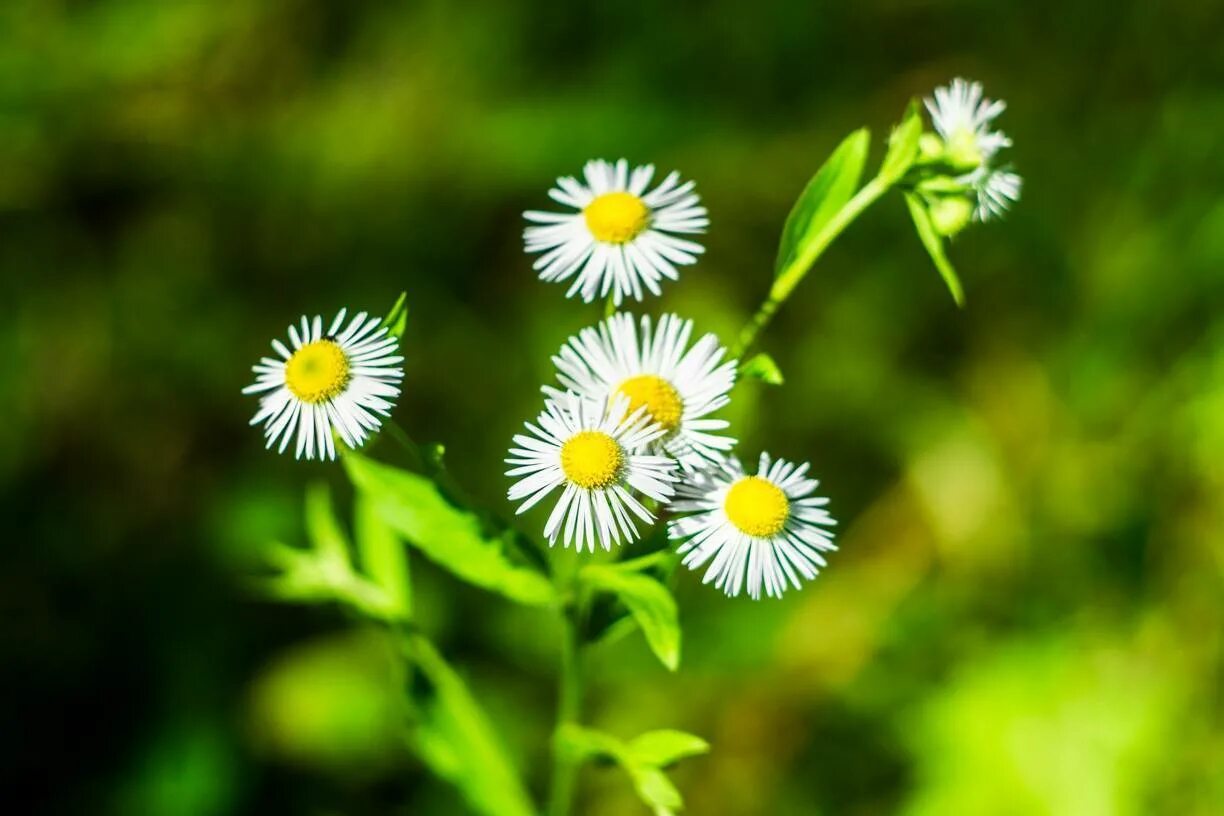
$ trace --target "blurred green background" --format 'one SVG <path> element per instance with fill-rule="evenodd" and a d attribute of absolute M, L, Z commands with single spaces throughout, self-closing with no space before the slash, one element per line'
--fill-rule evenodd
<path fill-rule="evenodd" d="M 418 438 L 445 443 L 451 468 L 474 495 L 505 512 L 502 457 L 511 434 L 538 409 L 551 351 L 598 314 L 535 279 L 521 250 L 522 209 L 545 206 L 549 184 L 593 156 L 653 163 L 695 179 L 713 218 L 705 259 L 643 308 L 677 310 L 728 338 L 766 292 L 781 221 L 806 179 L 847 131 L 867 123 L 878 141 L 911 97 L 962 74 L 1010 103 L 1002 122 L 1026 190 L 1010 220 L 966 231 L 952 247 L 969 302 L 957 311 L 913 234 L 899 195 L 884 199 L 833 246 L 762 338 L 788 377 L 785 387 L 740 386 L 732 414 L 743 447 L 811 461 L 840 521 L 840 551 L 819 581 L 777 603 L 726 599 L 685 572 L 677 586 L 686 640 L 681 672 L 664 673 L 635 634 L 594 655 L 590 721 L 621 737 L 668 724 L 708 737 L 714 750 L 675 773 L 693 814 L 1216 814 L 1224 812 L 1224 151 L 1224 6 L 1199 2 L 781 2 L 567 3 L 31 2 L 0 7 L 0 393 L 0 471 L 7 522 L 0 564 L 0 778 L 21 812 L 120 815 L 461 813 L 459 798 L 420 769 L 386 726 L 397 715 L 386 645 L 335 610 L 280 607 L 253 599 L 239 580 L 252 547 L 272 537 L 299 544 L 302 487 L 324 478 L 348 501 L 339 468 L 266 454 L 241 389 L 268 343 L 301 313 L 386 309 L 402 288 L 410 293 L 406 388 L 395 417 Z M 555 659 L 550 618 L 475 591 L 417 559 L 413 577 L 421 623 L 474 685 L 536 791 L 543 789 Z M 619 773 L 585 771 L 582 814 L 643 813 Z"/>

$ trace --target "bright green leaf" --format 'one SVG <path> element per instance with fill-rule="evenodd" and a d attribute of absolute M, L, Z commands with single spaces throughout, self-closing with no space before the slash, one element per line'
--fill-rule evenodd
<path fill-rule="evenodd" d="M 923 129 L 923 122 L 917 101 L 912 99 L 900 124 L 895 127 L 889 138 L 889 147 L 880 169 L 878 176 L 888 184 L 895 183 L 908 171 L 918 156 L 919 144 Z"/>
<path fill-rule="evenodd" d="M 782 372 L 770 355 L 763 353 L 758 353 L 738 368 L 741 376 L 757 379 L 772 385 L 781 385 L 784 381 Z"/>
<path fill-rule="evenodd" d="M 307 535 L 313 547 L 325 560 L 349 564 L 349 546 L 334 513 L 328 488 L 324 482 L 312 483 L 307 489 L 305 504 L 305 522 Z"/>
<path fill-rule="evenodd" d="M 656 768 L 644 766 L 635 766 L 628 769 L 639 797 L 647 804 L 653 808 L 657 816 L 669 816 L 683 807 L 683 800 L 678 790 L 664 772 Z"/>
<path fill-rule="evenodd" d="M 608 734 L 572 723 L 566 723 L 559 726 L 555 738 L 559 749 L 574 760 L 578 762 L 600 759 L 615 761 L 619 763 L 625 761 L 625 744 L 618 739 Z"/>
<path fill-rule="evenodd" d="M 794 205 L 785 223 L 775 265 L 775 276 L 780 276 L 800 255 L 805 245 L 819 234 L 821 230 L 850 199 L 858 187 L 867 156 L 870 139 L 868 129 L 862 128 L 847 136 L 834 152 L 811 179 Z"/>
<path fill-rule="evenodd" d="M 943 240 L 936 230 L 926 205 L 920 197 L 912 193 L 905 193 L 905 199 L 918 235 L 920 239 L 946 284 L 958 306 L 963 306 L 964 295 L 960 281 L 945 253 Z"/>
<path fill-rule="evenodd" d="M 655 655 L 670 670 L 675 671 L 679 665 L 681 634 L 675 600 L 663 585 L 650 576 L 605 565 L 591 565 L 582 569 L 580 577 L 588 586 L 615 594 L 629 609 Z"/>
<path fill-rule="evenodd" d="M 411 650 L 414 664 L 426 682 L 423 689 L 414 689 L 415 716 L 410 729 L 410 741 L 415 751 L 433 772 L 454 784 L 474 811 L 493 816 L 531 816 L 535 811 L 516 769 L 474 696 L 460 677 L 423 637 L 413 636 Z"/>
<path fill-rule="evenodd" d="M 357 489 L 368 497 L 385 523 L 427 557 L 463 580 L 528 605 L 547 605 L 556 600 L 552 586 L 546 577 L 538 571 L 511 561 L 501 539 L 484 535 L 477 517 L 450 504 L 432 481 L 418 474 L 381 464 L 351 452 L 344 456 L 345 467 Z"/>
<path fill-rule="evenodd" d="M 381 327 L 387 327 L 389 335 L 398 338 L 402 336 L 405 330 L 408 311 L 406 303 L 406 292 L 401 292 L 393 306 L 381 322 Z"/>
<path fill-rule="evenodd" d="M 408 560 L 404 545 L 382 518 L 373 502 L 364 494 L 358 494 L 355 502 L 354 517 L 355 539 L 363 570 L 373 581 L 383 589 L 394 609 L 406 617 L 411 609 L 411 597 Z"/>
<path fill-rule="evenodd" d="M 709 751 L 710 745 L 702 738 L 681 731 L 669 729 L 662 729 L 643 733 L 629 742 L 626 747 L 628 753 L 637 763 L 658 767 L 662 767 L 688 757 L 704 754 Z"/>

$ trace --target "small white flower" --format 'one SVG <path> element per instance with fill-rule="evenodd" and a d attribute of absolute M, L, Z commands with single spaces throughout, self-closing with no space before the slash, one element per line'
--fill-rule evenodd
<path fill-rule="evenodd" d="M 983 222 L 1001 218 L 1020 197 L 1022 180 L 1018 174 L 1007 170 L 982 167 L 959 179 L 971 187 L 976 198 L 973 216 L 976 221 Z"/>
<path fill-rule="evenodd" d="M 825 509 L 827 498 L 811 497 L 819 482 L 805 477 L 809 465 L 796 465 L 783 460 L 773 461 L 763 452 L 756 475 L 746 475 L 738 459 L 731 457 L 723 465 L 699 475 L 679 487 L 677 499 L 669 506 L 675 513 L 690 513 L 669 523 L 670 537 L 683 542 L 678 549 L 685 565 L 695 570 L 710 562 L 702 583 L 713 583 L 729 596 L 737 596 L 745 586 L 752 599 L 759 599 L 762 589 L 771 597 L 781 597 L 788 583 L 800 589 L 800 576 L 811 581 L 826 563 L 822 552 L 835 550 L 831 532 L 821 528 L 836 524 Z"/>
<path fill-rule="evenodd" d="M 664 430 L 654 447 L 677 460 L 688 471 L 720 458 L 722 453 L 734 447 L 735 439 L 715 433 L 728 427 L 728 421 L 707 417 L 729 403 L 729 393 L 736 379 L 737 363 L 733 360 L 722 362 L 727 353 L 713 333 L 706 334 L 686 350 L 694 325 L 673 314 L 662 315 L 653 331 L 650 318 L 643 315 L 636 330 L 632 314 L 619 313 L 571 338 L 553 359 L 561 386 L 587 399 L 610 400 L 619 395 L 629 399 L 630 412 L 644 407 L 649 417 Z M 555 399 L 563 392 L 545 385 L 544 392 Z"/>
<path fill-rule="evenodd" d="M 654 174 L 653 164 L 630 169 L 623 158 L 614 164 L 601 160 L 588 161 L 584 169 L 585 184 L 572 177 L 561 177 L 549 194 L 555 201 L 578 210 L 572 213 L 525 211 L 525 219 L 536 224 L 524 230 L 525 250 L 530 253 L 544 253 L 532 264 L 544 281 L 562 281 L 575 277 L 566 297 L 579 293 L 586 303 L 610 294 L 618 307 L 628 295 L 642 301 L 644 287 L 656 296 L 661 292 L 659 284 L 662 278 L 678 279 L 677 266 L 695 263 L 704 247 L 676 235 L 703 233 L 710 222 L 691 181 L 681 184 L 678 173 L 672 172 L 653 191 L 645 192 Z"/>
<path fill-rule="evenodd" d="M 506 475 L 518 478 L 508 491 L 510 501 L 526 499 L 516 512 L 525 512 L 557 488 L 564 488 L 543 530 L 552 547 L 563 532 L 564 546 L 594 551 L 596 537 L 606 551 L 613 545 L 637 540 L 637 525 L 629 512 L 650 525 L 655 516 L 630 492 L 637 492 L 664 503 L 673 495 L 675 463 L 667 458 L 644 453 L 648 445 L 664 432 L 651 422 L 643 409 L 628 414 L 628 400 L 620 397 L 611 404 L 584 400 L 570 393 L 560 401 L 548 401 L 536 424 L 525 423 L 530 434 L 515 435 L 506 463 L 512 466 Z"/>
<path fill-rule="evenodd" d="M 387 336 L 387 328 L 378 328 L 382 318 L 360 313 L 340 332 L 346 313 L 342 308 L 324 334 L 321 316 L 302 317 L 300 327 L 288 326 L 289 348 L 278 339 L 271 342 L 279 358 L 264 357 L 253 368 L 257 382 L 243 389 L 244 394 L 262 394 L 259 409 L 249 424 L 264 424 L 268 449 L 280 440 L 278 452 L 283 453 L 296 435 L 296 457 L 335 459 L 336 452 L 332 429 L 353 449 L 362 446 L 368 434 L 380 428 L 382 416 L 388 416 L 400 391 L 398 385 L 403 378 L 397 338 Z"/>
<path fill-rule="evenodd" d="M 989 126 L 1005 109 L 1006 103 L 984 98 L 982 84 L 955 78 L 948 86 L 935 88 L 934 98 L 925 98 L 924 102 L 931 116 L 933 125 L 951 149 L 975 150 L 981 161 L 986 161 L 1000 150 L 1011 145 L 1011 140 L 1000 131 L 992 131 Z"/>

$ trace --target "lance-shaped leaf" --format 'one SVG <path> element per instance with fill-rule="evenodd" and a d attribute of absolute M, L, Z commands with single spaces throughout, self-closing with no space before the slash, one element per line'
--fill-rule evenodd
<path fill-rule="evenodd" d="M 927 207 L 922 198 L 914 193 L 905 193 L 905 199 L 918 236 L 944 281 L 958 306 L 963 306 L 964 296 L 962 286 L 956 273 L 945 253 L 944 240 L 936 230 Z"/>
<path fill-rule="evenodd" d="M 388 328 L 388 335 L 398 338 L 402 337 L 406 326 L 408 310 L 406 302 L 406 292 L 401 292 L 393 306 L 382 321 L 381 326 Z"/>
<path fill-rule="evenodd" d="M 614 594 L 629 610 L 655 655 L 669 670 L 674 671 L 678 668 L 680 657 L 681 634 L 676 603 L 667 588 L 648 575 L 607 565 L 589 565 L 580 571 L 581 580 L 592 588 Z"/>
<path fill-rule="evenodd" d="M 849 200 L 857 190 L 867 156 L 870 138 L 866 128 L 855 131 L 845 139 L 811 179 L 794 205 L 785 223 L 775 265 L 775 276 L 781 276 L 797 262 L 814 242 L 827 244 L 830 239 L 822 235 L 822 230 L 834 216 Z"/>
<path fill-rule="evenodd" d="M 923 128 L 922 119 L 917 101 L 912 99 L 901 122 L 896 126 L 890 135 L 888 149 L 877 177 L 890 185 L 896 182 L 910 169 L 918 155 L 919 143 Z"/>
<path fill-rule="evenodd" d="M 373 501 L 364 494 L 357 494 L 354 510 L 354 528 L 357 547 L 363 571 L 385 592 L 394 609 L 404 617 L 409 617 L 411 610 L 411 595 L 409 566 L 404 544 L 382 517 Z"/>
<path fill-rule="evenodd" d="M 739 367 L 739 374 L 743 377 L 754 378 L 771 385 L 781 385 L 784 381 L 783 375 L 777 364 L 770 355 L 759 352 Z"/>
<path fill-rule="evenodd" d="M 488 719 L 469 688 L 427 640 L 419 636 L 411 636 L 410 654 L 419 676 L 412 688 L 414 715 L 410 727 L 410 745 L 434 773 L 455 785 L 473 810 L 488 816 L 531 816 L 535 811 L 517 771 Z"/>
<path fill-rule="evenodd" d="M 556 600 L 552 585 L 542 573 L 511 559 L 502 539 L 485 535 L 476 516 L 451 504 L 432 481 L 421 475 L 375 462 L 356 453 L 348 452 L 344 457 L 345 466 L 355 486 L 372 504 L 385 523 L 428 558 L 463 580 L 527 605 L 547 605 Z"/>

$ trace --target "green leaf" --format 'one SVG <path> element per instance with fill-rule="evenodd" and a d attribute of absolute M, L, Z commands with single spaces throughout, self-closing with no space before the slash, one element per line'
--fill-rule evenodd
<path fill-rule="evenodd" d="M 390 310 L 382 321 L 381 326 L 388 328 L 388 334 L 397 338 L 402 337 L 405 329 L 408 311 L 406 303 L 406 291 L 401 293 Z"/>
<path fill-rule="evenodd" d="M 390 603 L 397 613 L 407 617 L 411 610 L 411 595 L 408 560 L 404 545 L 382 518 L 373 502 L 364 494 L 358 494 L 355 502 L 354 515 L 355 538 L 363 570 L 372 580 L 384 590 Z"/>
<path fill-rule="evenodd" d="M 413 660 L 425 682 L 425 688 L 414 688 L 415 717 L 410 729 L 410 742 L 415 751 L 433 772 L 454 784 L 472 809 L 489 816 L 531 816 L 535 811 L 516 769 L 474 696 L 463 681 L 428 641 L 418 635 L 410 640 Z"/>
<path fill-rule="evenodd" d="M 315 549 L 325 560 L 349 564 L 349 546 L 333 511 L 329 489 L 325 483 L 317 482 L 307 487 L 305 503 L 305 524 L 308 538 Z"/>
<path fill-rule="evenodd" d="M 770 355 L 763 353 L 758 353 L 738 368 L 741 376 L 757 379 L 772 385 L 781 385 L 785 381 L 782 372 Z"/>
<path fill-rule="evenodd" d="M 775 276 L 781 276 L 801 254 L 803 249 L 850 199 L 856 191 L 866 161 L 870 138 L 868 130 L 864 128 L 855 131 L 845 138 L 835 151 L 811 179 L 794 205 L 785 223 L 775 265 Z"/>
<path fill-rule="evenodd" d="M 555 738 L 558 748 L 577 763 L 594 759 L 611 760 L 620 763 L 625 761 L 625 746 L 623 742 L 608 734 L 572 723 L 565 723 L 559 726 Z"/>
<path fill-rule="evenodd" d="M 663 767 L 685 758 L 707 753 L 710 749 L 709 743 L 697 736 L 673 729 L 662 729 L 643 733 L 629 742 L 626 747 L 627 752 L 636 762 L 656 767 Z"/>
<path fill-rule="evenodd" d="M 650 576 L 605 565 L 590 565 L 581 570 L 580 577 L 588 586 L 615 594 L 629 609 L 655 655 L 669 670 L 675 671 L 679 666 L 681 634 L 675 600 L 665 586 Z"/>
<path fill-rule="evenodd" d="M 657 816 L 670 816 L 683 807 L 683 801 L 680 793 L 664 772 L 656 768 L 644 766 L 634 766 L 628 769 L 639 797 L 652 808 Z"/>
<path fill-rule="evenodd" d="M 901 178 L 910 168 L 918 156 L 919 144 L 923 129 L 923 123 L 918 102 L 912 99 L 900 124 L 895 127 L 889 137 L 889 147 L 877 176 L 891 185 Z"/>
<path fill-rule="evenodd" d="M 385 523 L 428 558 L 463 580 L 527 605 L 547 605 L 556 601 L 552 585 L 544 575 L 534 569 L 511 561 L 501 539 L 485 536 L 477 517 L 450 504 L 431 480 L 414 473 L 378 463 L 349 451 L 344 457 L 345 466 L 355 486 L 370 500 Z"/>
<path fill-rule="evenodd" d="M 956 273 L 945 253 L 943 240 L 936 230 L 925 202 L 918 196 L 912 193 L 905 193 L 905 199 L 918 235 L 958 306 L 963 306 L 964 297 L 962 286 Z"/>

